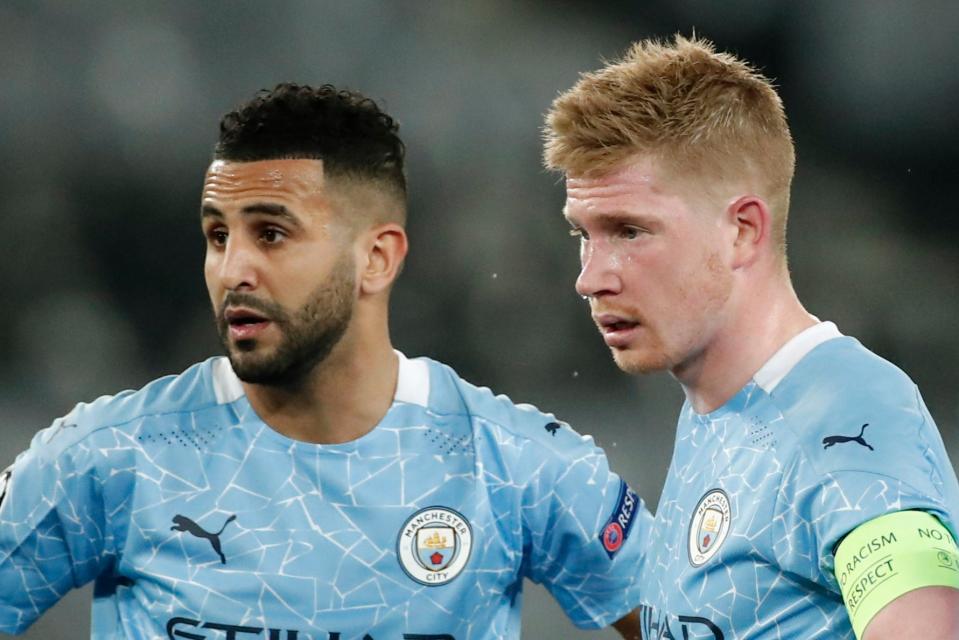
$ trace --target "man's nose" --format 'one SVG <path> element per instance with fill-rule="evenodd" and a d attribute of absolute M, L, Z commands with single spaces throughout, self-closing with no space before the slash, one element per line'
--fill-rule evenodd
<path fill-rule="evenodd" d="M 220 266 L 220 277 L 222 286 L 226 289 L 232 291 L 254 290 L 258 284 L 258 271 L 256 251 L 241 239 L 235 239 L 231 237 L 227 241 Z"/>
<path fill-rule="evenodd" d="M 618 267 L 618 261 L 609 248 L 592 243 L 584 247 L 581 253 L 581 271 L 576 281 L 575 288 L 578 294 L 584 297 L 592 298 L 619 293 L 621 289 L 621 280 Z"/>

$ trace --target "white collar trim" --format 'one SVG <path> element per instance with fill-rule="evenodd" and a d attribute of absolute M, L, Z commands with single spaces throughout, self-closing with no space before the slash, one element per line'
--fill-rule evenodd
<path fill-rule="evenodd" d="M 226 404 L 234 402 L 245 394 L 240 381 L 233 370 L 227 357 L 222 356 L 215 359 L 212 366 L 212 373 L 214 393 L 218 404 Z"/>
<path fill-rule="evenodd" d="M 403 402 L 427 407 L 430 393 L 430 384 L 429 365 L 425 359 L 409 359 L 399 351 L 394 351 L 399 359 L 398 376 L 394 399 L 394 403 Z"/>
<path fill-rule="evenodd" d="M 757 371 L 753 378 L 757 385 L 770 394 L 800 360 L 816 347 L 829 340 L 843 336 L 833 322 L 821 322 L 806 329 L 795 336 L 784 345 Z"/>
<path fill-rule="evenodd" d="M 402 352 L 394 351 L 398 358 L 398 373 L 395 393 L 393 401 L 409 403 L 427 407 L 429 398 L 430 386 L 429 366 L 426 360 L 420 359 L 410 360 Z M 242 398 L 245 392 L 239 379 L 233 370 L 227 357 L 219 357 L 214 360 L 212 367 L 213 386 L 217 404 L 227 404 Z"/>

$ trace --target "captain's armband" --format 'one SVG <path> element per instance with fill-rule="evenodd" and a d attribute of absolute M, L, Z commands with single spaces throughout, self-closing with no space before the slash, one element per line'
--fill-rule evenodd
<path fill-rule="evenodd" d="M 933 586 L 945 586 L 959 589 L 959 549 L 952 534 L 938 519 L 928 513 L 920 511 L 901 511 L 882 516 L 861 525 L 848 534 L 840 543 L 835 554 L 835 573 L 857 638 L 861 638 L 866 626 L 883 607 L 901 595 L 919 588 Z"/>

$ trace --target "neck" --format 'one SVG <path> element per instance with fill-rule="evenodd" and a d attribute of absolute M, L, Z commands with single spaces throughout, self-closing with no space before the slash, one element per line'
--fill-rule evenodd
<path fill-rule="evenodd" d="M 320 444 L 336 444 L 352 441 L 371 431 L 380 421 L 392 405 L 396 387 L 399 363 L 390 343 L 387 331 L 378 332 L 379 337 L 361 336 L 365 332 L 348 330 L 329 355 L 295 386 L 281 387 L 243 383 L 243 387 L 253 409 L 262 420 L 276 431 L 292 439 Z"/>
<path fill-rule="evenodd" d="M 751 287 L 731 296 L 725 317 L 705 348 L 693 358 L 673 369 L 672 373 L 683 387 L 687 398 L 694 410 L 699 413 L 708 413 L 720 407 L 733 397 L 772 356 L 789 340 L 817 322 L 802 306 L 785 274 L 763 287 Z"/>

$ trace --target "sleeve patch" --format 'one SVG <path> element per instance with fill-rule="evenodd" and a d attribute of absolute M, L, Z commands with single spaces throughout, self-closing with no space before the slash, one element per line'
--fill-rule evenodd
<path fill-rule="evenodd" d="M 959 550 L 951 533 L 931 514 L 919 511 L 902 511 L 885 515 L 860 525 L 843 539 L 835 553 L 835 572 L 856 636 L 861 637 L 867 625 L 884 606 L 903 594 L 922 587 L 935 586 L 959 587 Z"/>
<path fill-rule="evenodd" d="M 624 544 L 630 533 L 639 501 L 638 497 L 628 486 L 625 481 L 620 480 L 621 485 L 617 502 L 611 515 L 602 528 L 599 537 L 603 547 L 611 560 Z"/>

